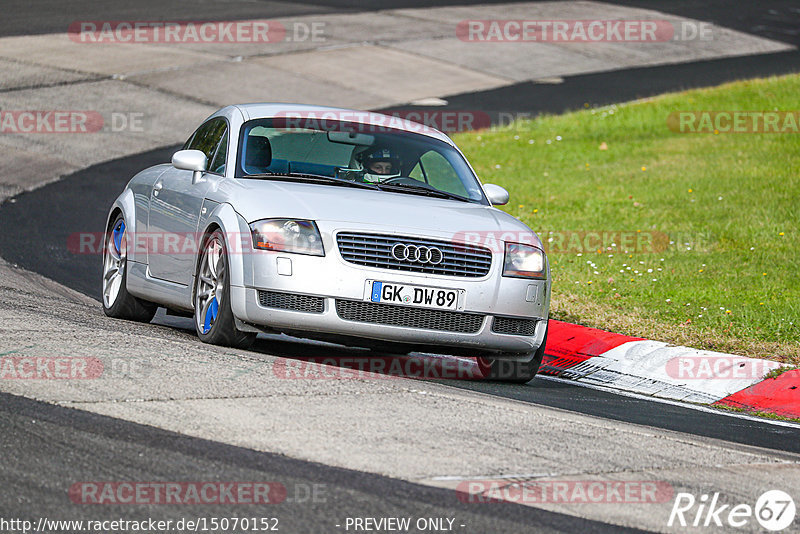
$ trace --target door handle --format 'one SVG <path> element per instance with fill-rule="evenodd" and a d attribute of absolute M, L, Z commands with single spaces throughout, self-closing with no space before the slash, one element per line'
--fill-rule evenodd
<path fill-rule="evenodd" d="M 162 182 L 158 182 L 154 184 L 153 189 L 153 194 L 154 196 L 158 196 L 160 190 L 161 191 L 163 187 L 163 186 Z"/>

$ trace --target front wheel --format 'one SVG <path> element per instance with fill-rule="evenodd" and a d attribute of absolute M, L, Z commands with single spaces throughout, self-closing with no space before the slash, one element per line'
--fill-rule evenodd
<path fill-rule="evenodd" d="M 102 304 L 104 313 L 110 317 L 145 322 L 151 321 L 157 310 L 156 305 L 133 296 L 127 290 L 127 231 L 125 221 L 122 215 L 118 215 L 107 232 L 103 254 Z"/>
<path fill-rule="evenodd" d="M 541 345 L 534 354 L 532 359 L 526 362 L 480 357 L 476 358 L 482 377 L 492 381 L 523 384 L 532 380 L 537 374 L 544 356 L 547 337 L 546 332 L 543 341 Z"/>
<path fill-rule="evenodd" d="M 217 229 L 205 239 L 195 281 L 194 309 L 195 325 L 198 336 L 202 342 L 238 348 L 249 348 L 255 340 L 256 334 L 237 330 L 230 303 L 230 288 L 227 256 L 223 234 Z"/>

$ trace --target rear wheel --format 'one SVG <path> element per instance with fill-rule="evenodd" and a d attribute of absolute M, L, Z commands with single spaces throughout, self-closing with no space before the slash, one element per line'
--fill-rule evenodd
<path fill-rule="evenodd" d="M 547 337 L 547 332 L 541 345 L 535 352 L 532 359 L 526 362 L 517 361 L 492 358 L 478 357 L 476 358 L 478 366 L 484 379 L 501 382 L 524 384 L 533 379 L 537 374 L 544 356 Z"/>
<path fill-rule="evenodd" d="M 195 281 L 194 312 L 196 332 L 202 341 L 211 344 L 242 348 L 250 348 L 256 337 L 255 333 L 239 331 L 236 327 L 230 303 L 230 291 L 228 262 L 223 234 L 217 229 L 205 239 Z"/>
<path fill-rule="evenodd" d="M 124 218 L 119 214 L 106 234 L 103 262 L 102 297 L 103 312 L 110 317 L 145 322 L 149 322 L 155 314 L 157 306 L 149 302 L 136 298 L 127 291 L 127 230 Z"/>

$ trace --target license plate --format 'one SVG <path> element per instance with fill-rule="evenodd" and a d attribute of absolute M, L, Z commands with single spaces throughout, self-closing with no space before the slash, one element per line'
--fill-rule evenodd
<path fill-rule="evenodd" d="M 463 310 L 464 290 L 412 285 L 389 282 L 368 280 L 366 284 L 365 299 L 372 302 L 428 308 L 451 310 Z"/>

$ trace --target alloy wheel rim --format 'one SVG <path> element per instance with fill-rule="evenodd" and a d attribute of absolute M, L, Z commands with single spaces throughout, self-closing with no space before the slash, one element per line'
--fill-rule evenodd
<path fill-rule="evenodd" d="M 224 284 L 225 264 L 222 243 L 216 235 L 208 243 L 204 251 L 199 272 L 197 277 L 195 303 L 195 318 L 198 330 L 204 334 L 209 333 L 219 315 L 219 307 L 222 302 Z"/>
<path fill-rule="evenodd" d="M 122 282 L 126 265 L 127 249 L 126 228 L 124 220 L 119 220 L 110 234 L 107 241 L 104 253 L 103 288 L 103 298 L 106 308 L 110 308 L 117 300 Z"/>

